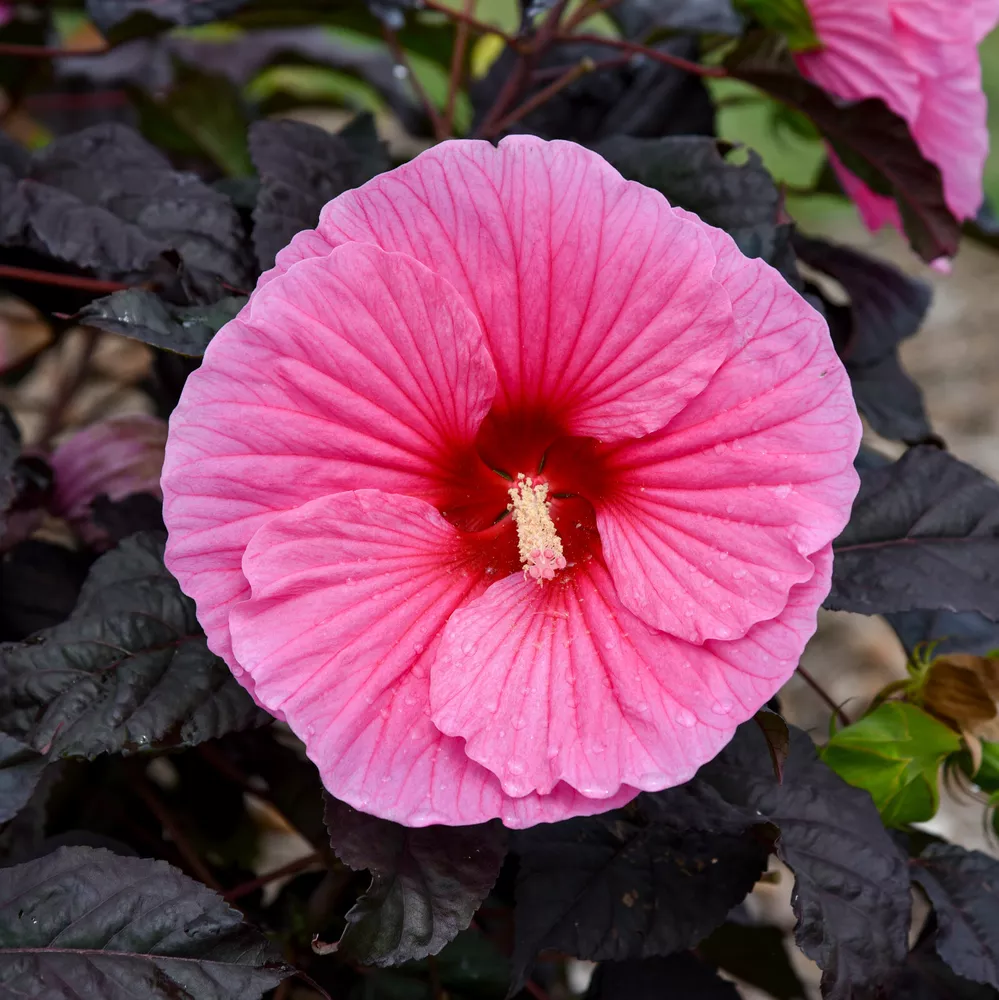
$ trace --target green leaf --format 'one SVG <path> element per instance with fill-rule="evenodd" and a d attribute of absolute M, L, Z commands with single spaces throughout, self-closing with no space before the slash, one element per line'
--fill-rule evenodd
<path fill-rule="evenodd" d="M 736 0 L 736 7 L 768 29 L 776 31 L 784 35 L 792 51 L 804 51 L 813 50 L 821 47 L 810 13 L 802 0 Z"/>
<path fill-rule="evenodd" d="M 887 702 L 865 717 L 835 734 L 822 752 L 823 760 L 847 782 L 870 793 L 886 825 L 898 827 L 931 818 L 937 811 L 939 800 L 938 778 L 940 766 L 945 758 L 961 749 L 961 741 L 956 733 L 915 706 L 900 702 Z"/>
<path fill-rule="evenodd" d="M 227 905 L 217 894 L 161 861 L 119 856 L 101 848 L 64 847 L 44 857 L 0 870 L 0 991 L 11 997 L 64 1000 L 255 1000 L 294 972 L 260 933 L 243 922 L 241 914 Z"/>
<path fill-rule="evenodd" d="M 136 534 L 93 564 L 70 620 L 0 649 L 0 731 L 51 757 L 94 757 L 100 754 L 187 746 L 260 724 L 267 718 L 235 680 L 223 661 L 208 650 L 193 604 L 164 566 L 162 533 Z"/>

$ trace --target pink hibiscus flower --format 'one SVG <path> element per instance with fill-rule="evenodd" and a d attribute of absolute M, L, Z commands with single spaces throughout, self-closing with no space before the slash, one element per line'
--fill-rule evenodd
<path fill-rule="evenodd" d="M 163 478 L 169 566 L 196 603 L 210 642 L 258 701 L 300 735 L 331 793 L 362 810 L 410 825 L 475 823 L 497 816 L 514 828 L 613 808 L 643 789 L 660 789 L 688 780 L 792 673 L 830 583 L 830 542 L 844 526 L 858 483 L 852 464 L 861 432 L 848 383 L 822 320 L 767 264 L 743 257 L 731 239 L 641 185 L 627 182 L 599 156 L 574 144 L 517 136 L 500 143 L 448 141 L 326 205 L 317 230 L 301 233 L 283 250 L 241 314 L 216 335 L 172 418 Z"/>
<path fill-rule="evenodd" d="M 961 220 L 975 217 L 983 201 L 983 172 L 989 149 L 986 99 L 982 89 L 978 45 L 999 21 L 999 0 L 816 0 L 806 0 L 822 49 L 797 54 L 799 70 L 830 93 L 849 101 L 877 97 L 908 122 L 922 154 L 941 169 L 946 200 L 953 214 Z M 874 232 L 889 223 L 902 230 L 900 213 L 893 199 L 873 192 L 831 153 L 831 160 L 847 194 L 856 204 L 866 226 Z"/>

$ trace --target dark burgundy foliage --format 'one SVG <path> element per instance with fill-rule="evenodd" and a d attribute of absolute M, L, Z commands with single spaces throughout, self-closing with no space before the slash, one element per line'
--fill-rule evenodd
<path fill-rule="evenodd" d="M 898 349 L 921 330 L 932 300 L 929 285 L 872 256 L 800 232 L 762 156 L 718 137 L 719 108 L 706 76 L 729 76 L 753 86 L 781 123 L 825 139 L 859 176 L 899 202 L 912 248 L 926 260 L 954 254 L 962 229 L 945 204 L 939 170 L 921 154 L 906 124 L 880 101 L 840 102 L 800 76 L 782 38 L 760 30 L 743 0 L 624 0 L 600 6 L 620 36 L 573 38 L 575 9 L 559 0 L 519 3 L 520 24 L 482 74 L 469 74 L 482 55 L 484 5 L 463 5 L 469 26 L 434 0 L 57 0 L 4 5 L 0 37 L 0 298 L 27 302 L 50 339 L 10 362 L 0 326 L 0 394 L 41 379 L 50 398 L 16 420 L 0 404 L 0 995 L 55 1000 L 329 1000 L 567 1000 L 735 1000 L 743 982 L 778 1000 L 811 996 L 792 959 L 798 948 L 818 964 L 827 1000 L 985 1000 L 999 996 L 999 861 L 909 830 L 888 834 L 869 792 L 845 783 L 819 756 L 824 735 L 787 725 L 776 697 L 692 780 L 607 813 L 510 833 L 502 826 L 401 828 L 328 797 L 300 743 L 260 709 L 209 647 L 193 607 L 163 563 L 164 529 L 160 496 L 96 491 L 86 532 L 58 518 L 54 446 L 81 423 L 78 412 L 103 348 L 129 338 L 149 362 L 128 389 L 129 406 L 167 419 L 216 332 L 245 305 L 260 275 L 298 231 L 315 226 L 325 203 L 451 134 L 495 139 L 519 131 L 591 145 L 620 171 L 731 234 L 745 254 L 765 260 L 824 313 L 868 427 L 898 445 L 897 461 L 866 447 L 856 461 L 863 483 L 851 520 L 838 540 L 829 608 L 886 616 L 911 656 L 999 650 L 999 485 L 946 451 Z M 793 878 L 794 935 L 760 919 L 747 896 L 762 879 Z M 999 226 L 988 204 L 963 233 L 999 249 Z M 325 104 L 340 112 L 329 130 L 281 114 Z M 260 869 L 269 838 L 293 840 L 298 854 Z M 913 887 L 931 907 L 910 948 Z M 569 957 L 599 963 L 588 986 L 569 976 Z M 837 193 L 827 167 L 814 191 Z M 87 421 L 115 411 L 112 393 Z"/>

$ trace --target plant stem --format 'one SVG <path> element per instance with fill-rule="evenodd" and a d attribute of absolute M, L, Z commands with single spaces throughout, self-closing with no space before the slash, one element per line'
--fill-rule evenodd
<path fill-rule="evenodd" d="M 537 82 L 557 78 L 574 67 L 570 65 L 562 65 L 555 67 L 551 67 L 534 71 L 531 75 L 532 81 Z M 611 59 L 591 61 L 591 71 L 597 71 L 616 68 L 626 65 L 630 60 L 629 56 Z"/>
<path fill-rule="evenodd" d="M 464 18 L 458 20 L 449 78 L 447 98 L 444 115 L 444 125 L 448 136 L 453 135 L 454 129 L 454 114 L 457 95 L 461 85 L 464 67 L 465 55 L 470 27 L 467 18 L 471 16 L 474 12 L 476 0 L 464 0 Z"/>
<path fill-rule="evenodd" d="M 221 893 L 222 888 L 192 846 L 178 823 L 156 794 L 144 777 L 137 776 L 133 784 L 134 789 L 160 823 L 185 861 L 191 873 L 206 885 Z"/>
<path fill-rule="evenodd" d="M 278 879 L 291 875 L 297 874 L 316 865 L 323 866 L 323 858 L 317 853 L 313 853 L 289 863 L 257 878 L 246 882 L 224 892 L 224 898 L 228 901 L 236 900 Z"/>
<path fill-rule="evenodd" d="M 0 56 L 22 57 L 29 58 L 52 58 L 102 55 L 110 50 L 110 46 L 105 46 L 100 48 L 75 50 L 49 46 L 8 43 L 0 43 Z"/>
<path fill-rule="evenodd" d="M 839 719 L 844 726 L 850 725 L 851 721 L 840 704 L 839 706 L 805 668 L 799 665 L 797 669 L 797 672 L 805 682 L 825 703 Z"/>
<path fill-rule="evenodd" d="M 4 278 L 74 288 L 99 294 L 107 294 L 133 287 L 119 282 L 101 280 L 80 276 L 68 275 L 8 265 L 0 265 L 0 278 Z"/>
<path fill-rule="evenodd" d="M 410 82 L 428 117 L 436 140 L 441 141 L 448 137 L 449 133 L 441 116 L 431 101 L 426 91 L 413 70 L 406 53 L 400 44 L 394 30 L 387 25 L 383 23 L 383 35 L 397 65 L 402 66 L 406 71 L 406 77 Z"/>
<path fill-rule="evenodd" d="M 722 67 L 705 66 L 695 62 L 633 42 L 592 34 L 559 34 L 555 40 L 562 42 L 586 42 L 596 45 L 601 45 L 629 52 L 702 77 L 725 78 L 729 76 L 728 72 Z"/>
<path fill-rule="evenodd" d="M 500 121 L 482 133 L 486 138 L 504 131 L 541 105 L 545 103 L 559 92 L 595 68 L 594 62 L 588 58 L 584 58 L 579 63 L 562 73 L 560 77 L 528 99 Z"/>
<path fill-rule="evenodd" d="M 532 980 L 528 980 L 524 985 L 524 990 L 537 1000 L 549 1000 L 548 994 L 537 984 Z"/>

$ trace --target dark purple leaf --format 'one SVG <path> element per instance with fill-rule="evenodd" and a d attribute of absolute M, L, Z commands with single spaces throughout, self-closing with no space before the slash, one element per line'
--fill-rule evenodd
<path fill-rule="evenodd" d="M 209 651 L 196 619 L 194 606 L 162 564 L 163 536 L 136 534 L 102 557 L 92 566 L 71 618 L 20 643 L 0 648 L 0 730 L 51 756 L 95 757 L 99 754 L 195 744 L 231 731 L 259 725 L 266 717 L 234 679 L 224 662 Z"/>
<path fill-rule="evenodd" d="M 823 995 L 831 1000 L 847 1000 L 887 981 L 905 960 L 911 907 L 907 863 L 888 834 L 869 795 L 846 784 L 818 758 L 812 740 L 800 730 L 791 729 L 791 745 L 781 784 L 774 775 L 765 739 L 755 724 L 745 723 L 722 753 L 699 772 L 699 777 L 716 787 L 724 799 L 766 819 L 778 827 L 777 854 L 796 875 L 792 903 L 797 919 L 795 934 L 798 946 L 823 969 Z"/>
<path fill-rule="evenodd" d="M 590 1000 L 739 1000 L 740 995 L 734 985 L 718 976 L 713 968 L 689 952 L 682 952 L 670 956 L 620 962 L 604 962 L 598 966 L 586 998 Z"/>
<path fill-rule="evenodd" d="M 46 759 L 21 742 L 0 732 L 0 824 L 8 822 L 26 805 L 40 780 L 47 763 Z"/>
<path fill-rule="evenodd" d="M 247 296 L 228 296 L 208 305 L 174 306 L 148 290 L 136 288 L 119 291 L 89 303 L 77 314 L 80 321 L 101 330 L 138 340 L 159 348 L 192 357 L 200 357 L 217 331 L 234 317 L 247 302 Z"/>
<path fill-rule="evenodd" d="M 365 182 L 391 166 L 384 148 L 374 132 L 370 118 L 366 117 L 338 136 L 310 124 L 286 120 L 255 122 L 250 130 L 250 153 L 260 177 L 260 187 L 254 214 L 254 243 L 260 268 L 265 270 L 273 266 L 275 255 L 301 230 L 315 228 L 323 205 L 338 195 Z"/>
<path fill-rule="evenodd" d="M 932 435 L 920 390 L 901 367 L 897 351 L 898 345 L 920 329 L 932 301 L 932 288 L 925 282 L 909 277 L 892 265 L 847 247 L 797 234 L 793 240 L 797 256 L 811 267 L 832 277 L 850 297 L 844 341 L 839 347 L 850 377 L 858 407 L 876 431 L 883 436 L 914 443 L 924 440 Z"/>
<path fill-rule="evenodd" d="M 360 812 L 328 796 L 324 816 L 336 857 L 355 870 L 369 869 L 372 884 L 347 914 L 347 927 L 334 950 L 362 964 L 388 966 L 436 954 L 466 927 L 494 884 L 506 853 L 507 835 L 499 821 L 468 827 L 433 826 L 410 829 Z"/>
<path fill-rule="evenodd" d="M 514 969 L 518 983 L 525 977 L 540 951 L 551 948 L 586 959 L 615 961 L 669 954 L 692 947 L 724 920 L 731 909 L 744 898 L 767 866 L 767 838 L 754 828 L 764 820 L 722 800 L 713 788 L 697 780 L 685 785 L 654 794 L 643 794 L 623 810 L 536 827 L 517 833 L 514 846 L 520 862 L 516 891 Z"/>
<path fill-rule="evenodd" d="M 161 861 L 119 856 L 101 848 L 63 847 L 43 857 L 0 870 L 0 985 L 8 995 L 53 1000 L 138 1000 L 255 1000 L 293 973 L 273 946 L 215 893 Z"/>
<path fill-rule="evenodd" d="M 186 26 L 200 24 L 223 19 L 245 5 L 249 0 L 86 0 L 87 12 L 101 30 L 106 31 L 135 13 L 150 14 L 161 20 Z"/>
<path fill-rule="evenodd" d="M 955 845 L 936 843 L 927 847 L 913 864 L 911 877 L 924 889 L 933 907 L 937 923 L 935 946 L 940 957 L 961 977 L 999 989 L 999 861 L 978 851 L 969 851 Z"/>
<path fill-rule="evenodd" d="M 765 736 L 775 775 L 779 783 L 783 781 L 783 771 L 790 748 L 790 733 L 786 722 L 780 715 L 767 709 L 761 709 L 754 715 L 754 720 Z"/>
<path fill-rule="evenodd" d="M 911 449 L 896 463 L 861 469 L 861 487 L 849 525 L 834 543 L 835 559 L 832 589 L 826 607 L 869 614 L 927 609 L 958 612 L 975 611 L 999 620 L 999 486 L 980 472 L 935 447 L 923 445 Z"/>

